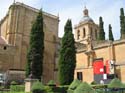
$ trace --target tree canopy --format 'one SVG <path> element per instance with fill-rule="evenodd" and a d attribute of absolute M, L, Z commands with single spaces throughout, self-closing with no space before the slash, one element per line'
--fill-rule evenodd
<path fill-rule="evenodd" d="M 74 79 L 74 72 L 76 64 L 76 52 L 75 45 L 74 36 L 72 32 L 72 23 L 70 19 L 68 19 L 64 28 L 64 36 L 62 37 L 61 46 L 60 52 L 59 63 L 59 81 L 61 85 L 69 85 Z"/>
<path fill-rule="evenodd" d="M 109 40 L 114 41 L 114 37 L 113 36 L 111 24 L 109 24 Z"/>
<path fill-rule="evenodd" d="M 124 9 L 122 7 L 120 10 L 120 21 L 121 31 L 120 29 L 121 33 L 121 39 L 125 39 L 125 20 Z"/>
<path fill-rule="evenodd" d="M 99 20 L 99 33 L 98 40 L 100 41 L 101 40 L 105 40 L 105 34 L 103 26 L 104 23 L 102 17 L 100 17 Z"/>
<path fill-rule="evenodd" d="M 43 23 L 43 17 L 42 10 L 40 10 L 37 17 L 32 26 L 30 37 L 30 41 L 29 48 L 27 55 L 27 61 L 26 74 L 27 78 L 31 73 L 33 76 L 33 78 L 38 79 L 40 80 L 42 75 L 42 68 L 43 60 L 44 44 L 44 38 Z"/>

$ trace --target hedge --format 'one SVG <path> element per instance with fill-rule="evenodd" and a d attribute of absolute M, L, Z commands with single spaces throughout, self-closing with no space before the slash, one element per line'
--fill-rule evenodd
<path fill-rule="evenodd" d="M 95 91 L 94 90 L 88 83 L 84 82 L 82 83 L 75 89 L 74 93 L 94 93 Z"/>
<path fill-rule="evenodd" d="M 20 92 L 25 91 L 25 86 L 23 85 L 11 85 L 10 87 L 10 91 L 13 92 Z"/>
<path fill-rule="evenodd" d="M 75 79 L 70 85 L 67 91 L 69 93 L 73 93 L 76 88 L 80 85 L 81 81 L 80 81 L 77 79 Z"/>

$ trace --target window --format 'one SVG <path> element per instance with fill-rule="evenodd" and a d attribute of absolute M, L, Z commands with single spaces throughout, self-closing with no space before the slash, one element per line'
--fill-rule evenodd
<path fill-rule="evenodd" d="M 6 50 L 7 48 L 5 45 L 3 49 Z"/>
<path fill-rule="evenodd" d="M 78 29 L 77 35 L 77 39 L 80 39 L 80 31 Z"/>
<path fill-rule="evenodd" d="M 85 28 L 83 28 L 83 39 L 86 35 Z"/>
<path fill-rule="evenodd" d="M 82 72 L 77 72 L 77 78 L 78 80 L 82 80 Z"/>

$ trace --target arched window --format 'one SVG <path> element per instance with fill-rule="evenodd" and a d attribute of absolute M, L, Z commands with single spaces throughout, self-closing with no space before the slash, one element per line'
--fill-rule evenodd
<path fill-rule="evenodd" d="M 83 30 L 83 39 L 86 35 L 86 32 L 84 27 Z"/>
<path fill-rule="evenodd" d="M 80 39 L 80 30 L 78 30 L 77 33 L 77 39 Z"/>

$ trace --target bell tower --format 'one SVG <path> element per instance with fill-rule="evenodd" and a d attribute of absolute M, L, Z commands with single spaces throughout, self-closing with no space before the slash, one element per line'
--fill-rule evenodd
<path fill-rule="evenodd" d="M 94 23 L 93 19 L 90 17 L 89 16 L 89 10 L 85 7 L 83 11 L 83 16 L 77 25 L 75 25 L 75 41 L 78 42 L 82 40 L 84 40 L 88 37 L 91 37 L 92 40 L 97 40 L 98 34 L 99 28 L 98 30 L 98 25 Z"/>
<path fill-rule="evenodd" d="M 89 17 L 89 12 L 87 8 L 85 7 L 83 11 L 83 16 L 79 22 L 75 27 L 75 41 L 83 44 L 86 46 L 86 50 L 85 53 L 88 59 L 88 66 L 91 67 L 92 65 L 92 64 L 94 57 L 93 42 L 94 41 L 96 41 L 97 40 L 99 28 L 97 24 L 96 25 L 91 17 Z"/>

